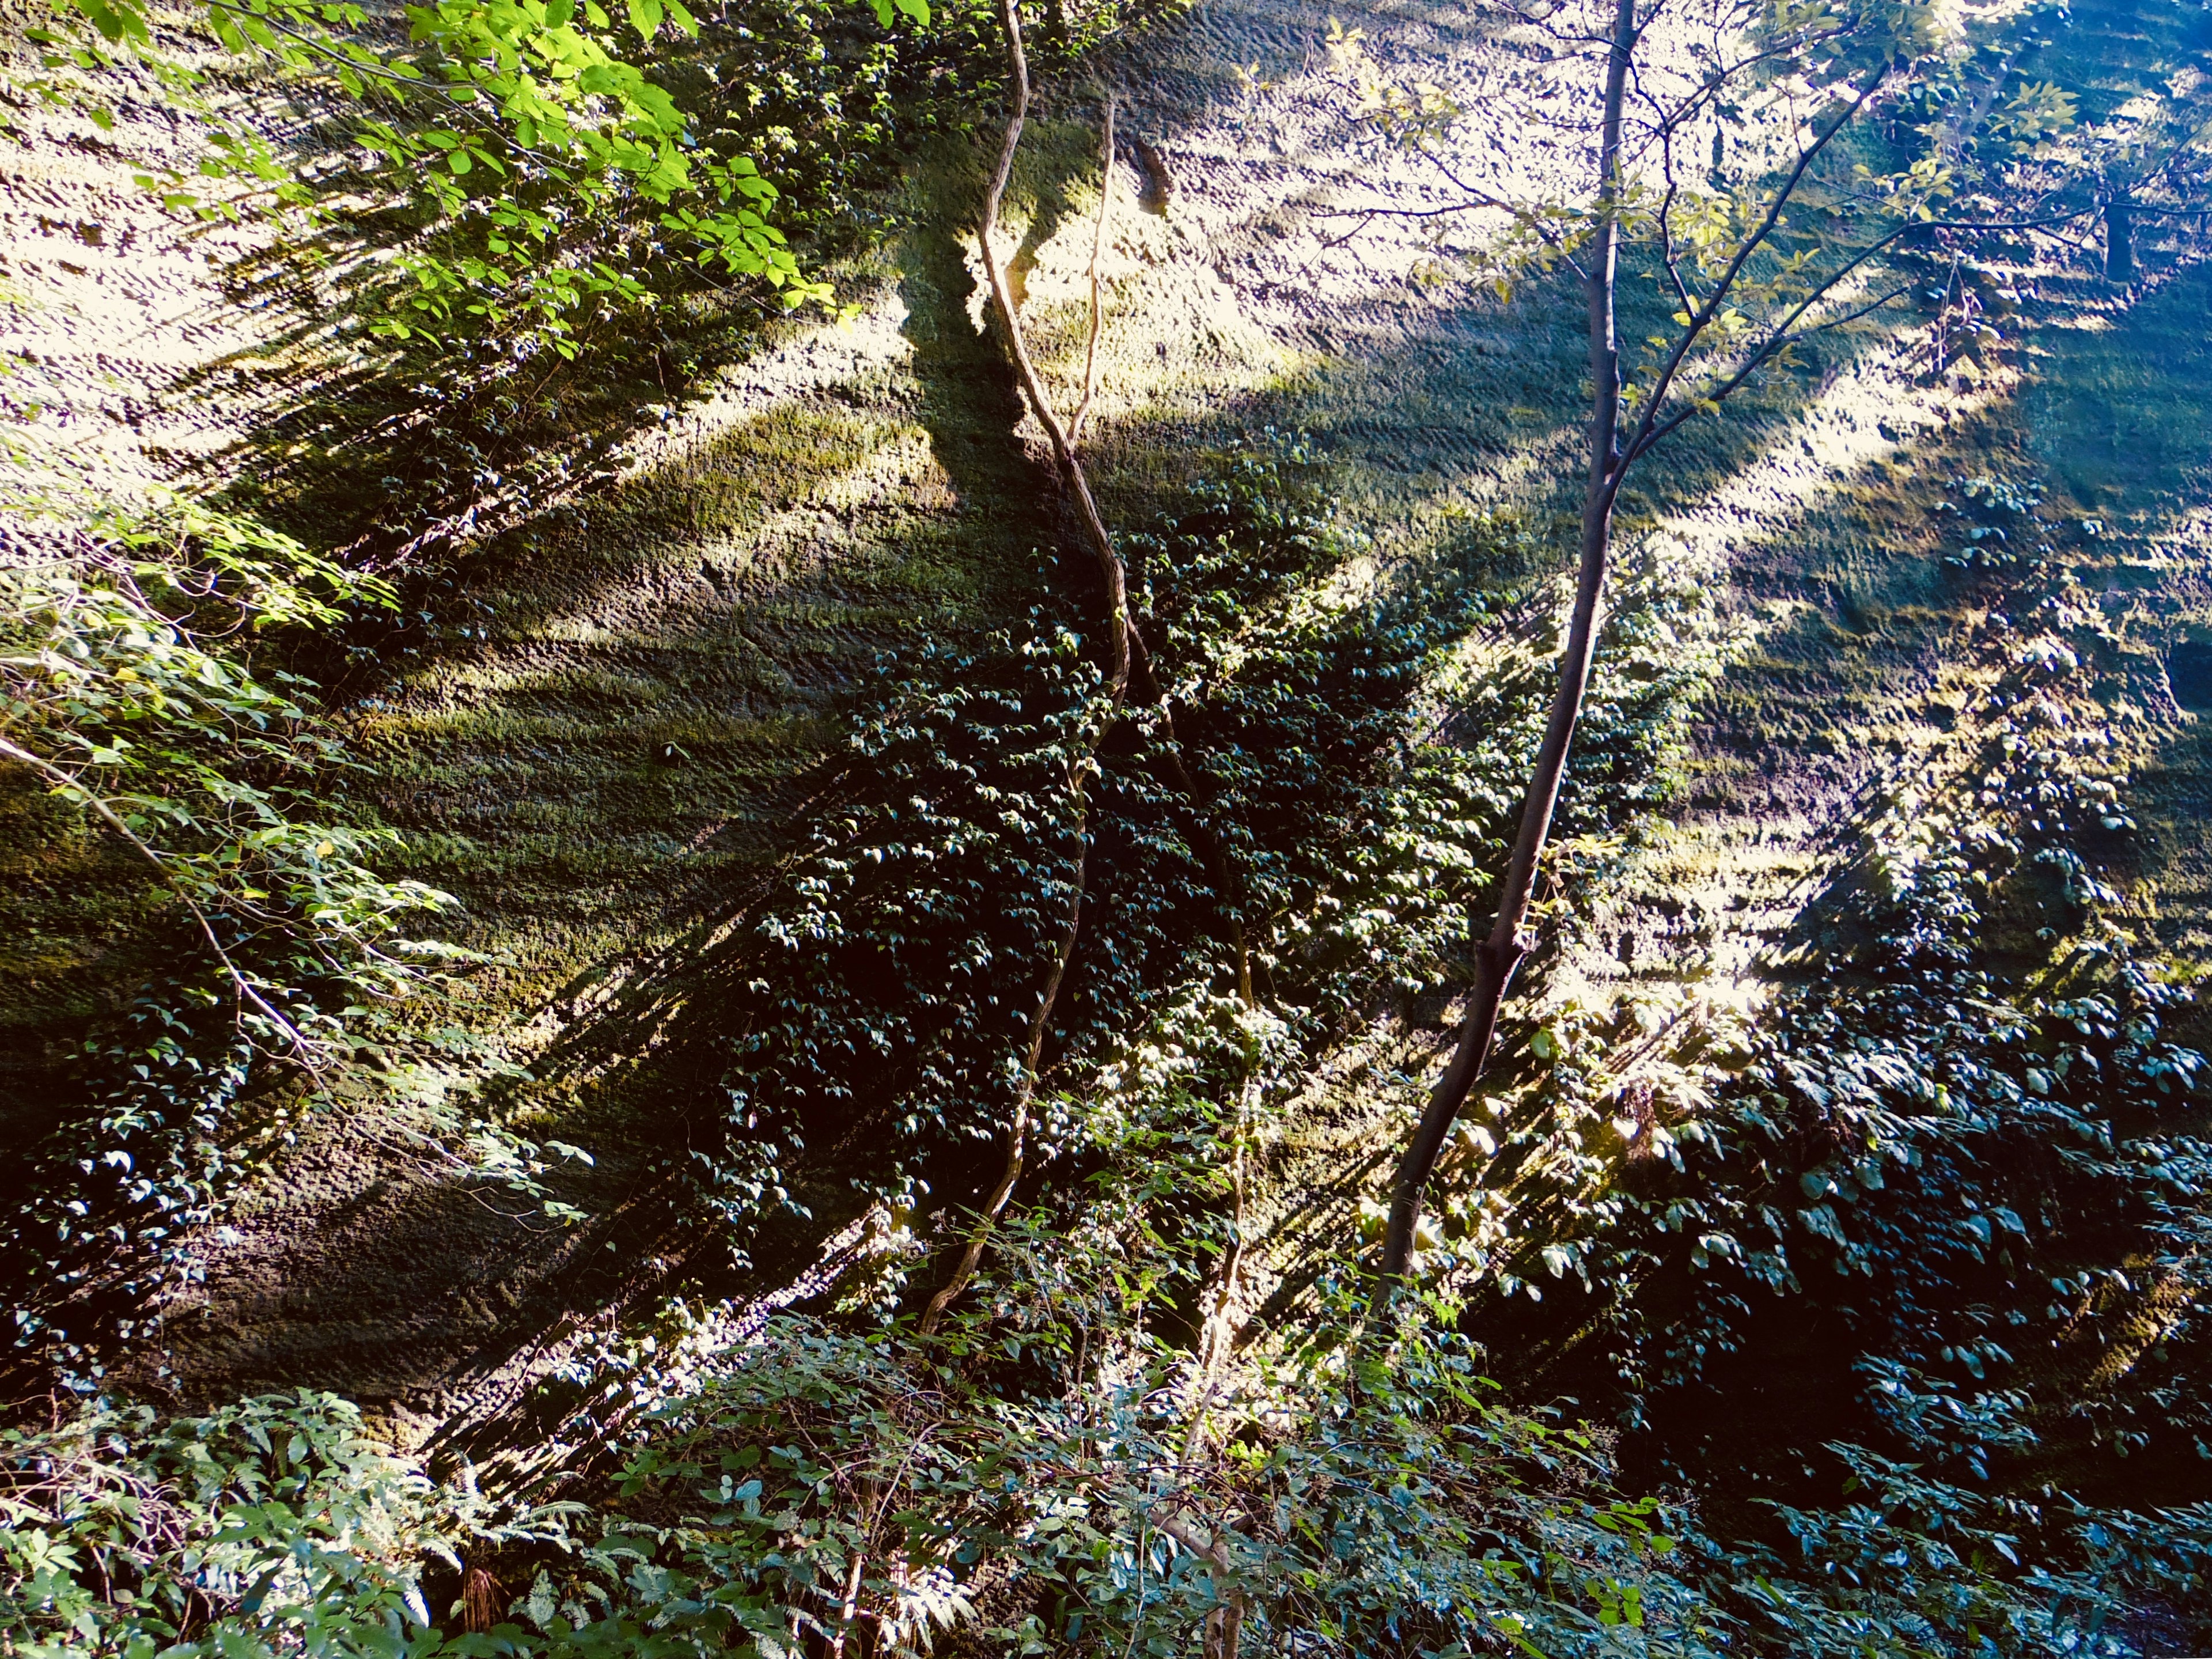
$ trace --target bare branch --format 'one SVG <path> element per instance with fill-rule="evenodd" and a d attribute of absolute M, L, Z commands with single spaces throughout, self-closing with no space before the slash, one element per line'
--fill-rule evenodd
<path fill-rule="evenodd" d="M 1671 131 L 1662 137 L 1662 166 L 1667 187 L 1656 215 L 1665 270 L 1676 292 L 1677 297 L 1686 313 L 1694 309 L 1694 301 L 1680 272 L 1670 215 L 1680 188 L 1674 173 L 1674 154 Z"/>
<path fill-rule="evenodd" d="M 1089 270 L 1091 310 L 1083 397 L 1070 422 L 1070 444 L 1079 444 L 1083 428 L 1096 395 L 1099 344 L 1103 330 L 1103 307 L 1101 269 L 1112 195 L 1115 159 L 1115 99 L 1109 92 L 1105 98 L 1102 125 L 1100 198 Z"/>
<path fill-rule="evenodd" d="M 1726 269 L 1702 306 L 1692 313 L 1647 395 L 1644 413 L 1626 450 L 1638 453 L 1677 373 L 1689 352 L 1717 316 L 1752 257 L 1767 242 L 1793 194 L 1813 162 L 1856 115 L 1887 77 L 1889 70 L 1886 64 L 1813 144 L 1802 151 L 1795 167 L 1776 191 L 1757 228 L 1737 246 Z"/>
<path fill-rule="evenodd" d="M 1725 400 L 1747 382 L 1751 375 L 1791 344 L 1868 316 L 1910 293 L 1912 284 L 1910 281 L 1850 312 L 1802 330 L 1790 326 L 1769 337 L 1721 386 L 1683 406 L 1672 416 L 1655 426 L 1650 436 L 1630 452 L 1626 459 L 1631 461 L 1645 453 L 1698 411 Z M 1802 317 L 1803 306 L 1791 316 Z"/>
<path fill-rule="evenodd" d="M 1343 246 L 1359 234 L 1373 219 L 1386 213 L 1385 210 L 1375 210 L 1360 214 L 1358 223 L 1341 237 L 1322 242 L 1322 246 L 1325 251 Z M 1324 213 L 1317 216 L 1352 216 L 1348 214 Z"/>
<path fill-rule="evenodd" d="M 162 880 L 190 911 L 241 1001 L 254 1006 L 283 1033 L 308 1072 L 319 1076 L 319 1058 L 313 1044 L 286 1016 L 276 1010 L 238 966 L 219 939 L 206 913 L 171 870 L 166 857 L 135 833 L 109 804 L 64 769 L 0 736 L 0 752 L 57 782 L 65 792 L 88 807 L 154 866 Z"/>

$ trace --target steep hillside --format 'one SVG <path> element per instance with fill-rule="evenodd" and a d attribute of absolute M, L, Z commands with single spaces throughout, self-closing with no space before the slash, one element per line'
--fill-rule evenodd
<path fill-rule="evenodd" d="M 1042 902 L 1073 843 L 1044 784 L 1097 603 L 1048 452 L 987 320 L 974 234 L 992 123 L 917 136 L 834 267 L 842 316 L 732 322 L 710 301 L 569 392 L 574 456 L 520 436 L 495 465 L 436 386 L 314 334 L 297 288 L 259 313 L 239 303 L 244 232 L 179 232 L 133 193 L 128 149 L 52 125 L 7 164 L 13 471 L 25 501 L 125 491 L 150 477 L 221 483 L 303 533 L 368 546 L 415 476 L 365 501 L 333 410 L 465 485 L 390 570 L 404 605 L 297 647 L 356 762 L 329 786 L 346 811 L 400 837 L 379 869 L 453 894 L 436 981 L 356 1020 L 342 1066 L 249 1095 L 237 1159 L 149 1307 L 131 1301 L 107 1350 L 117 1386 L 195 1412 L 278 1389 L 343 1395 L 399 1450 L 592 1470 L 641 1402 L 690 1401 L 784 1310 L 862 1318 L 921 1300 L 934 1258 L 997 1175 L 1003 1075 L 967 1056 L 1035 993 Z M 1818 1539 L 1855 1489 L 1914 1469 L 2008 1504 L 2041 1491 L 2130 1510 L 2212 1501 L 2193 1058 L 2212 1031 L 2190 994 L 2212 939 L 2212 293 L 2192 218 L 2142 222 L 2127 281 L 2108 280 L 2100 246 L 1994 246 L 1920 264 L 1925 302 L 1833 342 L 1678 435 L 1623 495 L 1619 583 L 1505 1043 L 1446 1154 L 1422 1281 L 1516 1408 L 1565 1406 L 1631 1489 L 1676 1493 L 1714 1539 Z M 1478 88 L 1504 73 L 1501 20 L 1485 9 L 1214 0 L 1124 34 L 1045 82 L 1007 200 L 1030 342 L 1069 404 L 1082 391 L 1103 92 L 1117 105 L 1089 464 L 1186 707 L 1184 736 L 1251 869 L 1259 991 L 1239 1000 L 1198 810 L 1161 786 L 1156 732 L 1103 744 L 1080 944 L 1047 1055 L 1046 1150 L 1018 1191 L 1060 1215 L 1096 1174 L 1169 1165 L 1154 1142 L 1068 1127 L 1188 1088 L 1234 1166 L 1145 1237 L 1206 1242 L 1158 1322 L 1206 1389 L 1232 1355 L 1328 1326 L 1466 994 L 1462 948 L 1493 883 L 1562 635 L 1587 374 L 1578 289 L 1555 272 L 1506 297 L 1435 277 L 1436 168 L 1359 117 L 1345 32 L 1386 72 Z M 138 866 L 18 774 L 0 777 L 0 1110 L 23 1141 L 81 1115 L 137 997 L 191 942 Z M 2203 7 L 2101 0 L 2070 10 L 1968 9 L 1996 76 L 2063 79 L 2101 119 L 2154 80 L 2212 70 Z M 1445 158 L 1574 189 L 1588 158 L 1474 99 Z M 2148 1655 L 2204 1627 L 2179 1589 L 2138 1597 L 2105 1652 Z M 486 1549 L 514 1594 L 552 1557 L 520 1534 Z M 1938 341 L 1960 283 L 1992 327 L 1962 350 Z M 505 467 L 576 479 L 505 491 Z M 6 556 L 53 556 L 34 527 Z"/>

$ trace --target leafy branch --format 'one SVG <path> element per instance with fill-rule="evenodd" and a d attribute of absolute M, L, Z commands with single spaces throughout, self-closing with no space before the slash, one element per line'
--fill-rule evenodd
<path fill-rule="evenodd" d="M 388 609 L 396 600 L 384 583 L 344 570 L 289 538 L 188 499 L 167 497 L 143 514 L 106 509 L 82 522 L 61 555 L 0 573 L 0 752 L 40 775 L 57 798 L 93 816 L 149 862 L 193 920 L 238 1000 L 293 1056 L 313 1068 L 323 1045 L 277 1006 L 278 986 L 266 975 L 279 963 L 299 957 L 373 994 L 393 994 L 418 975 L 393 933 L 402 916 L 451 902 L 419 882 L 383 880 L 362 862 L 392 841 L 388 834 L 295 816 L 309 785 L 347 759 L 337 740 L 319 730 L 303 687 L 283 673 L 265 682 L 240 660 L 239 647 L 269 629 L 337 623 L 348 604 Z"/>
<path fill-rule="evenodd" d="M 804 276 L 781 232 L 763 217 L 779 195 L 752 160 L 702 150 L 675 100 L 617 47 L 615 21 L 597 0 L 441 0 L 405 9 L 404 41 L 393 43 L 388 22 L 349 0 L 200 0 L 189 15 L 220 51 L 333 88 L 349 133 L 400 191 L 426 197 L 444 224 L 484 214 L 494 232 L 482 252 L 459 255 L 418 234 L 394 263 L 413 288 L 373 331 L 398 341 L 441 335 L 470 315 L 495 328 L 526 318 L 564 357 L 575 354 L 566 318 L 588 296 L 635 301 L 645 291 L 624 272 L 558 252 L 593 216 L 634 198 L 696 259 L 763 283 L 789 307 L 828 297 L 827 285 Z M 46 70 L 97 74 L 126 59 L 144 66 L 185 107 L 203 106 L 207 73 L 172 46 L 141 0 L 53 0 L 54 23 L 31 32 Z M 327 217 L 319 190 L 295 175 L 251 126 L 204 107 L 214 143 L 197 170 L 204 179 L 259 180 L 280 207 Z M 701 25 L 679 0 L 628 0 L 626 24 L 647 47 L 665 27 L 695 37 Z M 235 212 L 243 198 L 204 198 L 201 187 L 174 173 L 141 175 L 170 207 L 210 214 Z M 113 125 L 95 89 L 48 79 L 39 88 L 51 101 L 89 103 L 95 121 Z M 901 10 L 926 21 L 927 0 L 902 0 Z"/>

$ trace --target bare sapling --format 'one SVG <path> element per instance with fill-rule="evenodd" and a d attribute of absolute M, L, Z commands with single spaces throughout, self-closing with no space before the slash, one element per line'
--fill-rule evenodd
<path fill-rule="evenodd" d="M 1225 848 L 1205 819 L 1199 787 L 1182 755 L 1168 697 L 1128 610 L 1127 570 L 1096 501 L 1079 447 L 1096 398 L 1104 315 L 1101 269 L 1113 198 L 1115 106 L 1107 97 L 1102 123 L 1100 201 L 1089 269 L 1090 319 L 1081 400 L 1072 418 L 1063 422 L 1033 362 L 1010 282 L 993 239 L 1033 97 L 1017 0 L 1000 0 L 1012 104 L 997 162 L 987 188 L 979 229 L 981 254 L 994 307 L 1025 397 L 1047 436 L 1056 470 L 1101 579 L 1109 619 L 1108 705 L 1087 749 L 1069 765 L 1068 783 L 1079 831 L 1087 848 L 1087 782 L 1097 746 L 1117 721 L 1132 692 L 1146 706 L 1161 741 L 1156 747 L 1160 768 L 1192 811 L 1192 837 L 1222 906 L 1240 997 L 1248 1009 L 1255 1006 L 1249 951 L 1237 906 L 1238 884 Z M 1028 1024 L 1005 1164 L 950 1278 L 927 1304 L 918 1329 L 931 1334 L 974 1273 L 988 1240 L 1025 1166 L 1034 1097 L 1050 1021 L 1079 939 L 1086 858 L 1079 851 L 1059 947 Z"/>
<path fill-rule="evenodd" d="M 1103 318 L 1099 273 L 1112 194 L 1113 103 L 1108 99 L 1103 117 L 1099 210 L 1091 268 L 1091 302 L 1084 397 L 1072 424 L 1061 423 L 1031 360 L 1009 283 L 994 244 L 998 219 L 1030 102 L 1030 89 L 1016 0 L 1000 0 L 1013 102 L 994 173 L 987 189 L 979 234 L 988 281 L 1024 389 L 1050 441 L 1058 471 L 1077 509 L 1104 585 L 1108 608 L 1109 656 L 1107 713 L 1095 730 L 1092 747 L 1119 714 L 1129 689 L 1134 632 L 1128 617 L 1126 571 L 1096 505 L 1077 450 L 1078 436 L 1095 397 L 1097 350 Z M 930 1336 L 974 1274 L 997 1220 L 1025 1168 L 1032 1104 L 1051 1020 L 1079 937 L 1088 860 L 1088 776 L 1094 763 L 1089 749 L 1071 758 L 1066 781 L 1079 840 L 1060 939 L 1026 1027 L 1021 1067 L 1006 1134 L 1007 1151 L 1000 1175 L 986 1199 L 951 1274 L 927 1304 L 917 1328 Z"/>
<path fill-rule="evenodd" d="M 1954 173 L 1926 156 L 1878 173 L 1865 161 L 1880 146 L 1844 143 L 1879 94 L 1907 70 L 1934 39 L 1925 8 L 1884 8 L 1880 17 L 1819 6 L 1778 15 L 1724 0 L 1597 0 L 1600 16 L 1577 32 L 1574 6 L 1512 14 L 1571 67 L 1600 53 L 1595 188 L 1585 205 L 1517 200 L 1470 185 L 1440 157 L 1437 164 L 1464 197 L 1453 209 L 1398 209 L 1387 203 L 1346 210 L 1361 220 L 1486 210 L 1508 216 L 1505 246 L 1468 258 L 1478 270 L 1571 268 L 1585 291 L 1590 400 L 1574 592 L 1555 693 L 1528 782 L 1491 927 L 1479 945 L 1454 1049 L 1405 1148 L 1396 1172 L 1375 1297 L 1380 1311 L 1407 1281 L 1426 1188 L 1462 1106 L 1493 1056 L 1502 1004 L 1532 949 L 1531 908 L 1599 643 L 1620 492 L 1632 469 L 1687 419 L 1716 410 L 1814 333 L 1849 329 L 1904 301 L 1914 281 L 1882 261 L 1912 229 L 1938 224 L 1935 206 L 1954 191 Z M 1336 55 L 1359 70 L 1361 100 L 1411 148 L 1426 151 L 1463 111 L 1444 107 L 1433 87 L 1416 100 L 1382 92 L 1352 37 L 1338 37 Z M 1617 293 L 1624 249 L 1632 249 L 1669 303 L 1671 331 L 1647 337 L 1638 374 L 1626 373 Z M 1690 186 L 1676 159 L 1722 148 L 1711 136 L 1750 114 L 1766 151 L 1737 185 Z M 1662 21 L 1677 26 L 1669 52 L 1686 51 L 1687 71 L 1654 63 L 1650 43 Z"/>
<path fill-rule="evenodd" d="M 1195 783 L 1180 755 L 1169 704 L 1128 611 L 1127 572 L 1097 504 L 1079 450 L 1079 435 L 1095 400 L 1103 311 L 1100 271 L 1113 184 L 1113 103 L 1108 99 L 1102 125 L 1101 198 L 1090 267 L 1091 310 L 1082 398 L 1072 421 L 1062 424 L 1034 364 L 1006 275 L 992 240 L 1031 98 L 1017 0 L 1000 0 L 1013 102 L 996 167 L 987 191 L 979 236 L 987 280 L 1021 385 L 1051 445 L 1055 466 L 1097 564 L 1108 606 L 1110 659 L 1108 711 L 1094 729 L 1091 748 L 1071 762 L 1067 776 L 1081 842 L 1059 947 L 1027 1026 L 1022 1068 L 1000 1175 L 981 1206 L 952 1273 L 927 1305 L 917 1331 L 931 1336 L 971 1279 L 1025 1165 L 1033 1102 L 1051 1018 L 1079 939 L 1088 841 L 1086 783 L 1096 747 L 1117 720 L 1134 679 L 1158 726 L 1165 771 L 1194 813 L 1194 836 L 1224 908 L 1233 945 L 1239 995 L 1246 1009 L 1255 1006 L 1249 951 L 1237 908 L 1233 874 L 1224 849 L 1204 822 Z M 1185 1455 L 1194 1453 L 1202 1438 L 1213 1372 L 1229 1337 L 1224 1325 L 1233 1300 L 1244 1219 L 1246 1122 L 1252 1082 L 1246 1077 L 1234 1154 L 1235 1242 L 1224 1258 L 1194 1370 L 1193 1415 Z M 1244 1592 L 1233 1583 L 1226 1527 L 1210 1530 L 1178 1507 L 1162 1522 L 1163 1529 L 1206 1559 L 1219 1589 L 1221 1603 L 1205 1620 L 1200 1641 L 1206 1659 L 1237 1659 L 1245 1607 Z"/>

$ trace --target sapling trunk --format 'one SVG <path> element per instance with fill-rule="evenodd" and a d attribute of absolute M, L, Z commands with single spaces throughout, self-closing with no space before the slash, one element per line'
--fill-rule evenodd
<path fill-rule="evenodd" d="M 1252 995 L 1249 948 L 1237 908 L 1237 883 L 1225 849 L 1205 820 L 1198 785 L 1182 758 L 1166 694 L 1128 611 L 1126 569 L 1093 496 L 1076 444 L 1092 401 L 1097 340 L 1103 324 L 1097 272 L 1103 245 L 1104 198 L 1111 192 L 1113 106 L 1107 104 L 1102 175 L 1102 217 L 1093 249 L 1091 333 L 1085 368 L 1086 389 L 1073 424 L 1061 422 L 1030 356 L 1009 281 L 991 240 L 1032 97 L 1017 0 L 1000 0 L 1000 10 L 1014 99 L 997 167 L 988 191 L 979 243 L 994 307 L 1003 323 L 1020 383 L 1048 439 L 1057 471 L 1076 507 L 1078 519 L 1104 585 L 1112 633 L 1114 712 L 1118 713 L 1128 689 L 1154 710 L 1161 726 L 1162 768 L 1193 811 L 1193 840 L 1224 906 L 1226 932 L 1236 958 L 1240 996 L 1250 1006 Z"/>
<path fill-rule="evenodd" d="M 992 241 L 1031 96 L 1016 0 L 1000 0 L 1013 101 L 997 167 L 987 191 L 979 236 L 987 276 L 1024 389 L 1049 437 L 1058 470 L 1075 501 L 1106 588 L 1111 651 L 1109 723 L 1119 714 L 1130 683 L 1135 635 L 1127 614 L 1126 571 L 1092 497 L 1071 432 L 1058 418 L 1031 361 L 1009 284 Z M 1030 1019 L 1014 1109 L 1008 1124 L 1006 1163 L 951 1275 L 927 1305 L 917 1328 L 925 1336 L 933 1333 L 977 1267 L 990 1232 L 1024 1169 L 1030 1108 L 1051 1018 L 1078 940 L 1087 866 L 1087 753 L 1071 761 L 1067 777 L 1080 842 L 1067 909 L 1056 952 Z M 1102 246 L 1111 184 L 1112 113 L 1109 101 L 1105 118 L 1098 246 Z M 1086 380 L 1093 370 L 1103 313 L 1096 296 L 1097 247 L 1093 255 L 1094 299 Z M 1091 398 L 1087 390 L 1077 422 L 1088 411 Z"/>
<path fill-rule="evenodd" d="M 2105 210 L 2105 276 L 2109 282 L 2125 283 L 2133 280 L 2136 273 L 2134 243 L 2134 203 L 2130 195 L 2124 191 L 2115 196 Z"/>
<path fill-rule="evenodd" d="M 1502 1002 L 1530 945 L 1525 925 L 1574 733 L 1587 690 L 1609 557 L 1613 506 L 1626 462 L 1620 441 L 1620 383 L 1615 301 L 1620 203 L 1622 116 L 1636 36 L 1634 0 L 1618 0 L 1604 90 L 1595 226 L 1587 281 L 1592 402 L 1589 468 L 1581 526 L 1577 584 L 1559 681 L 1526 795 L 1492 932 L 1475 951 L 1475 975 L 1454 1053 L 1429 1100 L 1397 1171 L 1376 1294 L 1378 1305 L 1386 1305 L 1410 1266 L 1424 1193 L 1457 1113 L 1489 1060 Z"/>
<path fill-rule="evenodd" d="M 1117 719 L 1133 683 L 1139 699 L 1154 707 L 1163 731 L 1163 768 L 1194 811 L 1194 839 L 1224 904 L 1241 998 L 1248 1008 L 1254 1004 L 1249 951 L 1237 906 L 1234 872 L 1219 840 L 1203 820 L 1195 781 L 1182 757 L 1165 694 L 1129 614 L 1126 569 L 1092 495 L 1077 447 L 1095 396 L 1098 346 L 1103 317 L 1099 275 L 1112 185 L 1114 111 L 1110 97 L 1106 103 L 1102 140 L 1101 202 L 1091 263 L 1091 309 L 1083 397 L 1072 423 L 1060 420 L 1030 356 L 1012 289 L 993 240 L 1032 96 L 1017 0 L 999 0 L 1012 102 L 997 164 L 986 193 L 978 239 L 988 285 L 1022 387 L 1049 441 L 1057 471 L 1072 500 L 1105 589 L 1111 650 L 1109 708 L 1101 734 Z M 1030 1116 L 1045 1037 L 1079 934 L 1086 860 L 1079 853 L 1058 951 L 1030 1018 L 1005 1164 L 951 1276 L 927 1304 L 918 1327 L 923 1335 L 933 1334 L 978 1266 L 991 1230 L 1024 1170 Z M 1086 755 L 1071 764 L 1069 781 L 1079 833 L 1087 837 Z"/>

